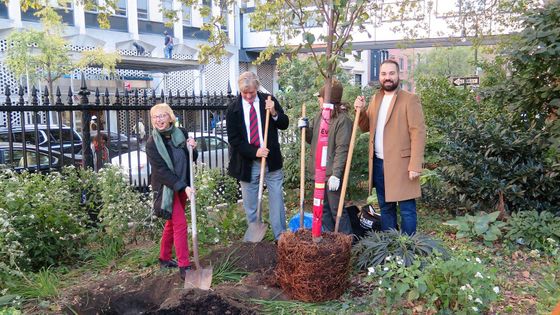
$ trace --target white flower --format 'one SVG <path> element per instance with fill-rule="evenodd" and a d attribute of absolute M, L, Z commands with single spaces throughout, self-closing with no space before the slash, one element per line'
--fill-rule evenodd
<path fill-rule="evenodd" d="M 375 272 L 375 268 L 373 267 L 368 267 L 368 275 L 374 274 Z"/>
<path fill-rule="evenodd" d="M 479 278 L 483 278 L 483 275 L 479 272 L 478 271 L 475 275 L 475 277 Z"/>
<path fill-rule="evenodd" d="M 497 295 L 500 291 L 500 290 L 498 286 L 495 286 L 493 289 L 493 290 Z"/>
<path fill-rule="evenodd" d="M 477 307 L 472 307 L 473 311 L 478 312 L 479 311 Z"/>
<path fill-rule="evenodd" d="M 470 295 L 468 295 L 468 300 L 472 300 L 474 298 Z"/>
<path fill-rule="evenodd" d="M 392 290 L 390 286 L 388 289 L 388 291 L 391 291 Z"/>
<path fill-rule="evenodd" d="M 482 304 L 482 300 L 480 298 L 476 298 L 475 302 L 481 304 Z"/>
<path fill-rule="evenodd" d="M 381 285 L 382 284 L 382 280 L 379 280 L 378 284 Z"/>
<path fill-rule="evenodd" d="M 386 261 L 390 261 L 392 257 L 391 256 L 387 256 L 385 259 Z"/>
<path fill-rule="evenodd" d="M 468 262 L 470 262 L 470 259 L 468 258 L 465 260 Z"/>
<path fill-rule="evenodd" d="M 556 242 L 553 238 L 548 238 L 546 239 L 549 243 L 553 244 L 557 243 Z"/>
<path fill-rule="evenodd" d="M 466 285 L 465 287 L 464 285 L 460 287 L 460 290 L 465 291 L 466 289 Z"/>
<path fill-rule="evenodd" d="M 387 271 L 390 269 L 388 267 L 383 267 L 385 268 L 382 270 Z"/>
<path fill-rule="evenodd" d="M 476 257 L 475 259 L 477 263 L 481 263 L 481 262 L 480 258 Z"/>

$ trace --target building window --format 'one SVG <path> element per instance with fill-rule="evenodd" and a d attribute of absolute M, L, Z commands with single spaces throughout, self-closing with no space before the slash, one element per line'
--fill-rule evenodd
<path fill-rule="evenodd" d="M 223 20 L 223 23 L 221 27 L 222 29 L 227 30 L 228 28 L 228 12 L 227 1 L 221 0 L 220 2 L 220 6 L 221 16 Z"/>
<path fill-rule="evenodd" d="M 212 1 L 210 0 L 203 0 L 202 3 L 203 6 L 209 8 L 210 15 L 203 17 L 203 23 L 209 23 L 211 19 L 212 15 Z"/>
<path fill-rule="evenodd" d="M 115 13 L 115 15 L 120 16 L 127 16 L 127 0 L 118 0 L 117 3 L 117 7 Z"/>
<path fill-rule="evenodd" d="M 138 19 L 142 19 L 147 20 L 148 18 L 148 0 L 138 0 L 137 3 L 137 13 Z"/>
<path fill-rule="evenodd" d="M 404 70 L 404 60 L 401 56 L 401 58 L 399 58 L 399 66 L 400 72 L 403 72 Z"/>
<path fill-rule="evenodd" d="M 362 74 L 354 74 L 354 85 L 361 86 L 362 84 Z"/>
<path fill-rule="evenodd" d="M 183 4 L 182 7 L 182 13 L 183 25 L 186 26 L 192 26 L 192 8 L 191 6 L 187 6 Z"/>

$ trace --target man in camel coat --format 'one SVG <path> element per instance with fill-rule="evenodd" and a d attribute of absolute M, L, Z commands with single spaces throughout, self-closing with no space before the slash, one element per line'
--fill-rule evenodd
<path fill-rule="evenodd" d="M 380 91 L 372 99 L 367 110 L 360 117 L 359 124 L 361 131 L 370 132 L 369 143 L 369 188 L 375 186 L 381 213 L 381 220 L 382 230 L 397 229 L 397 205 L 399 206 L 401 218 L 401 230 L 410 236 L 416 232 L 417 221 L 416 204 L 415 198 L 421 197 L 419 177 L 422 170 L 426 132 L 422 108 L 418 97 L 412 93 L 399 89 L 399 64 L 392 60 L 386 60 L 381 64 L 379 78 L 381 86 Z M 356 109 L 363 109 L 365 105 L 365 100 L 363 96 L 358 96 L 354 104 Z"/>

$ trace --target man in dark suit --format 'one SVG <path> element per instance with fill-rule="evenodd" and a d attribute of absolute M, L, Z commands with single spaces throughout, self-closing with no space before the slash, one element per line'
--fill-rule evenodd
<path fill-rule="evenodd" d="M 226 115 L 226 123 L 231 155 L 227 173 L 240 181 L 242 190 L 243 203 L 248 223 L 256 222 L 257 218 L 258 187 L 260 175 L 261 159 L 266 157 L 265 179 L 269 193 L 269 200 L 270 220 L 275 238 L 278 239 L 280 235 L 286 228 L 285 210 L 283 196 L 283 183 L 282 156 L 278 139 L 278 129 L 283 130 L 287 129 L 289 124 L 289 118 L 284 112 L 279 103 L 273 96 L 268 101 L 269 94 L 258 92 L 260 85 L 257 75 L 252 72 L 243 72 L 238 79 L 240 95 L 229 104 Z M 265 118 L 267 108 L 270 112 L 270 121 L 268 131 L 267 147 L 264 147 L 264 138 Z"/>

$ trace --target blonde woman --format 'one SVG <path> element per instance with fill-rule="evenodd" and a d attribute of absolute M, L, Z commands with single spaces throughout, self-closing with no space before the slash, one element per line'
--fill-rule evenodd
<path fill-rule="evenodd" d="M 185 214 L 186 201 L 193 192 L 190 186 L 188 155 L 187 145 L 196 146 L 194 139 L 188 139 L 187 130 L 175 126 L 176 118 L 171 108 L 165 102 L 154 106 L 150 109 L 150 113 L 153 130 L 147 141 L 146 148 L 147 156 L 152 169 L 151 182 L 154 193 L 154 202 L 153 209 L 155 215 L 167 220 L 164 227 L 161 240 L 159 261 L 162 268 L 170 268 L 179 267 L 180 275 L 184 280 L 186 271 L 191 268 L 190 264 L 187 237 L 187 222 Z M 178 262 L 172 260 L 172 248 L 174 244 Z M 193 160 L 196 160 L 197 152 L 193 150 Z"/>

